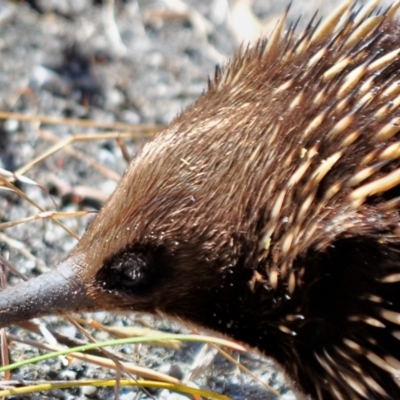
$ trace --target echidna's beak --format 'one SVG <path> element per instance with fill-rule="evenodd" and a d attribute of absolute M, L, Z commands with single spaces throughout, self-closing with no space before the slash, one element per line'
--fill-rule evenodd
<path fill-rule="evenodd" d="M 78 263 L 79 257 L 70 257 L 55 269 L 36 278 L 20 284 L 4 291 L 0 292 L 0 327 L 3 327 L 47 314 L 58 314 L 73 311 L 83 311 L 94 307 L 93 300 L 87 295 L 84 283 L 78 272 L 81 269 Z"/>

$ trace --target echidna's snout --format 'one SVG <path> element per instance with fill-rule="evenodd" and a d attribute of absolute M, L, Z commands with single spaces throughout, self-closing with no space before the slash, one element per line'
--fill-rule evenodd
<path fill-rule="evenodd" d="M 79 276 L 79 257 L 72 256 L 58 266 L 56 269 L 42 275 L 37 278 L 0 292 L 0 327 L 8 326 L 19 322 L 48 314 L 60 314 L 65 312 L 85 310 L 93 308 L 93 302 L 86 292 L 84 281 Z"/>

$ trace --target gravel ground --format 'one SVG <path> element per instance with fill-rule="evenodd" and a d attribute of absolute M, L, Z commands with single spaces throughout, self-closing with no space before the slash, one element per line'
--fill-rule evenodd
<path fill-rule="evenodd" d="M 241 14 L 236 20 L 226 0 L 185 1 L 149 0 L 108 2 L 83 0 L 52 0 L 31 3 L 0 1 L 0 110 L 27 114 L 132 124 L 166 124 L 202 92 L 217 63 L 223 64 L 236 49 L 239 42 L 248 38 L 242 31 L 241 25 L 250 14 Z M 18 186 L 33 200 L 47 210 L 74 211 L 82 209 L 97 209 L 113 189 L 127 165 L 116 142 L 112 140 L 95 140 L 74 144 L 74 154 L 63 149 L 24 173 L 46 190 L 19 181 Z M 22 273 L 30 278 L 53 267 L 75 246 L 76 240 L 49 220 L 39 219 L 0 232 L 0 254 L 7 259 Z M 85 128 L 70 124 L 54 124 L 10 118 L 0 122 L 0 168 L 16 171 L 52 146 L 54 140 L 62 140 L 74 135 L 90 136 L 106 131 L 96 127 Z M 272 399 L 276 397 L 221 356 L 216 356 L 195 381 L 197 385 L 225 394 L 235 399 Z M 176 351 L 155 347 L 126 347 L 118 349 L 135 362 L 175 376 L 187 376 L 202 345 L 189 344 Z M 68 365 L 61 358 L 19 369 L 12 378 L 28 380 L 58 380 L 115 377 L 115 373 L 77 360 Z M 295 399 L 284 378 L 270 362 L 253 354 L 236 356 L 260 378 L 280 392 L 285 399 Z M 154 320 L 148 316 L 98 313 L 90 316 L 101 323 L 120 326 L 131 324 L 141 326 L 145 323 L 168 332 L 189 332 L 178 324 L 165 320 Z M 37 209 L 11 191 L 0 191 L 0 222 L 13 221 L 36 214 Z M 84 399 L 113 399 L 113 390 L 86 388 L 13 398 Z M 253 4 L 253 11 L 270 28 L 281 15 L 287 2 L 258 0 Z M 318 7 L 325 16 L 334 2 L 310 2 L 294 0 L 288 18 L 289 23 L 301 14 L 303 26 Z M 180 399 L 178 395 L 163 391 L 146 392 L 130 388 L 120 390 L 120 399 Z M 81 339 L 82 335 L 62 318 L 49 317 L 44 319 L 48 326 L 73 339 Z M 42 353 L 28 345 L 12 344 L 11 354 L 14 361 Z M 78 235 L 82 235 L 91 215 L 81 218 L 67 219 L 63 222 Z M 21 337 L 44 341 L 43 337 L 19 328 L 12 328 L 8 331 Z M 125 141 L 129 153 L 132 157 L 144 143 L 145 138 Z M 104 332 L 93 332 L 97 339 L 106 339 Z M 10 275 L 8 281 L 11 286 L 19 279 Z"/>

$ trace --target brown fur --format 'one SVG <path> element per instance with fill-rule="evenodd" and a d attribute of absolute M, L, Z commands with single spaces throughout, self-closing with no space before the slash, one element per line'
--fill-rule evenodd
<path fill-rule="evenodd" d="M 71 255 L 71 260 L 80 257 L 78 274 L 93 304 L 100 309 L 160 312 L 187 320 L 226 334 L 255 348 L 278 361 L 302 391 L 315 399 L 400 399 L 400 383 L 394 371 L 400 369 L 400 273 L 400 187 L 395 172 L 400 166 L 400 152 L 382 153 L 390 146 L 400 146 L 400 137 L 395 118 L 400 117 L 398 89 L 400 57 L 379 65 L 374 62 L 399 47 L 400 26 L 389 17 L 365 32 L 350 46 L 346 42 L 369 15 L 358 21 L 358 11 L 348 15 L 320 38 L 312 24 L 298 37 L 291 28 L 277 45 L 266 50 L 266 41 L 236 56 L 225 72 L 218 71 L 208 90 L 137 156 L 114 193 Z M 346 59 L 348 65 L 332 76 L 326 72 Z M 351 73 L 362 65 L 364 69 L 356 80 Z M 324 55 L 312 65 L 310 60 L 318 54 Z M 380 180 L 386 177 L 392 178 L 390 184 Z M 386 125 L 392 134 L 381 131 Z M 358 179 L 360 170 L 367 177 Z"/>
<path fill-rule="evenodd" d="M 394 310 L 400 312 L 399 284 L 378 284 L 383 277 L 399 270 L 400 222 L 398 207 L 383 210 L 381 206 L 400 195 L 399 186 L 367 198 L 357 207 L 350 206 L 349 195 L 355 189 L 346 183 L 361 167 L 365 156 L 399 141 L 398 133 L 386 141 L 373 140 L 375 133 L 400 114 L 397 108 L 378 119 L 370 118 L 379 109 L 398 96 L 378 96 L 397 79 L 400 62 L 398 58 L 380 70 L 372 85 L 377 97 L 367 105 L 357 107 L 358 91 L 371 75 L 367 73 L 344 97 L 338 97 L 338 92 L 350 72 L 364 63 L 368 65 L 399 46 L 399 26 L 389 20 L 344 52 L 342 44 L 354 29 L 326 39 L 298 55 L 294 54 L 302 41 L 294 37 L 266 56 L 262 55 L 264 42 L 236 57 L 223 76 L 218 72 L 207 93 L 181 115 L 142 152 L 133 163 L 116 192 L 82 240 L 76 251 L 86 253 L 85 279 L 90 282 L 92 293 L 105 308 L 131 309 L 175 315 L 225 333 L 249 344 L 278 360 L 305 392 L 314 398 L 338 399 L 337 391 L 345 398 L 399 398 L 400 390 L 394 378 L 365 358 L 368 352 L 384 357 L 390 354 L 400 361 L 400 343 L 390 335 L 397 325 L 382 321 L 386 329 L 373 327 L 364 322 L 349 322 L 349 318 L 362 320 L 370 316 L 379 319 L 380 304 L 367 304 L 363 297 L 375 295 L 391 303 Z M 342 155 L 320 182 L 307 189 L 316 169 L 339 150 Z M 316 152 L 301 179 L 289 186 L 290 177 L 308 159 L 301 156 L 302 148 Z M 340 74 L 325 82 L 322 75 L 346 55 L 352 60 Z M 381 166 L 366 182 L 375 180 L 400 167 L 398 156 Z M 125 287 L 115 277 L 122 271 L 136 269 L 133 287 Z M 329 133 L 346 114 L 352 116 L 352 122 L 339 134 Z M 307 66 L 310 58 L 323 48 L 327 48 L 327 54 L 312 69 Z M 322 114 L 326 114 L 319 128 L 306 132 L 311 120 Z M 342 146 L 344 138 L 359 130 L 360 137 L 349 146 Z M 325 192 L 337 183 L 341 189 L 331 199 L 324 199 Z M 361 347 L 359 354 L 342 343 L 348 337 Z M 268 228 L 272 229 L 270 248 L 266 249 L 262 242 Z M 281 192 L 284 198 L 276 216 L 270 216 Z M 299 216 L 299 209 L 311 195 L 311 206 Z M 323 358 L 336 376 L 330 375 L 316 357 Z M 302 97 L 298 106 L 290 109 L 290 104 L 300 92 Z M 294 273 L 295 290 L 288 293 L 290 275 Z M 276 93 L 276 89 L 291 80 L 290 87 Z M 359 393 L 348 384 L 352 380 L 358 381 Z M 277 270 L 278 282 L 271 282 L 270 273 Z M 377 384 L 361 379 L 359 369 Z M 135 267 L 135 257 L 142 258 L 143 267 Z M 292 235 L 291 245 L 284 250 L 287 236 Z M 313 103 L 318 93 L 323 93 L 317 105 Z M 337 109 L 345 97 L 348 104 Z M 375 156 L 366 165 L 377 164 Z M 86 249 L 101 249 L 93 254 Z"/>

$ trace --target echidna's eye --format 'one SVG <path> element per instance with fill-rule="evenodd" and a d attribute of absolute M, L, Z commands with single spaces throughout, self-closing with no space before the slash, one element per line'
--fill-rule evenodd
<path fill-rule="evenodd" d="M 131 249 L 127 249 L 106 260 L 96 277 L 96 279 L 101 286 L 107 290 L 116 290 L 133 291 L 136 293 L 145 291 L 150 286 L 154 280 L 153 265 L 154 260 L 151 254 L 136 251 Z"/>
<path fill-rule="evenodd" d="M 116 275 L 115 277 L 125 286 L 130 287 L 140 284 L 140 282 L 144 280 L 146 275 L 146 268 L 148 261 L 144 255 L 140 254 L 133 253 L 127 252 L 118 255 L 112 260 L 112 264 L 111 269 Z"/>

